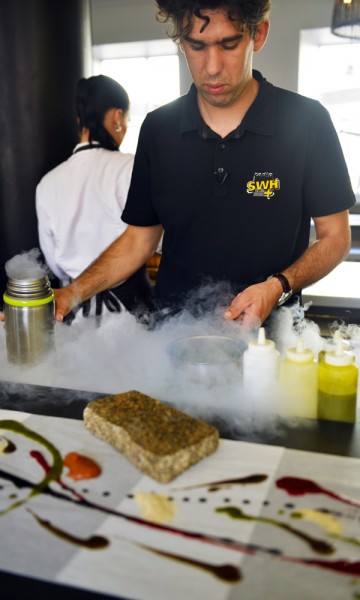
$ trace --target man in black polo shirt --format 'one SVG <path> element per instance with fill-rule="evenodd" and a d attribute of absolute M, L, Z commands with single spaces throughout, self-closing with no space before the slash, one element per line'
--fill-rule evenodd
<path fill-rule="evenodd" d="M 209 282 L 226 282 L 234 297 L 224 314 L 225 319 L 241 318 L 250 325 L 264 321 L 274 307 L 288 301 L 292 294 L 322 278 L 346 257 L 350 247 L 349 209 L 355 201 L 347 170 L 337 136 L 328 113 L 319 103 L 273 86 L 252 68 L 252 55 L 264 46 L 269 28 L 270 0 L 261 0 L 249 3 L 242 0 L 158 0 L 159 19 L 173 22 L 173 40 L 179 41 L 194 81 L 188 94 L 148 114 L 142 126 L 127 203 L 122 218 L 129 225 L 125 233 L 90 267 L 70 286 L 56 292 L 57 320 L 61 319 L 76 302 L 117 284 L 128 277 L 152 255 L 163 233 L 162 258 L 156 282 L 156 298 L 161 307 L 183 305 L 184 299 Z M 310 217 L 315 223 L 316 242 L 309 247 Z"/>

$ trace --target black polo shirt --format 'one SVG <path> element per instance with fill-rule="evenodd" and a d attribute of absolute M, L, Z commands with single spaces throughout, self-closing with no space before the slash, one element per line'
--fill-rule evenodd
<path fill-rule="evenodd" d="M 235 293 L 252 283 L 264 280 L 271 274 L 285 269 L 303 253 L 309 244 L 310 218 L 339 212 L 351 207 L 355 200 L 340 144 L 328 112 L 319 102 L 276 87 L 266 81 L 259 72 L 253 72 L 260 85 L 259 93 L 237 129 L 224 138 L 211 131 L 202 119 L 197 106 L 197 92 L 194 84 L 187 94 L 147 115 L 141 129 L 128 198 L 122 218 L 126 223 L 138 226 L 162 225 L 164 230 L 162 258 L 157 278 L 156 295 L 161 304 L 171 304 L 182 296 L 209 282 L 227 282 Z"/>

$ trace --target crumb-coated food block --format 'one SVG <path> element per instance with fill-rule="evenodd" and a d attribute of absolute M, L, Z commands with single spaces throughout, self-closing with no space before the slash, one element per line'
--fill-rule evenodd
<path fill-rule="evenodd" d="M 193 464 L 214 452 L 218 448 L 219 434 L 216 428 L 199 419 L 137 391 L 130 391 L 89 402 L 84 411 L 84 423 L 87 429 L 96 436 L 109 443 L 122 453 L 139 469 L 145 474 L 163 483 L 169 482 Z"/>

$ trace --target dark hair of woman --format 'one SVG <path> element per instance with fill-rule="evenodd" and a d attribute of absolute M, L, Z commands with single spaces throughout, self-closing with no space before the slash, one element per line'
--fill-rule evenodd
<path fill-rule="evenodd" d="M 97 75 L 87 79 L 83 78 L 78 81 L 76 97 L 76 108 L 80 133 L 84 128 L 89 130 L 89 143 L 96 141 L 108 150 L 118 150 L 118 146 L 115 141 L 104 127 L 103 122 L 106 113 L 109 109 L 118 108 L 122 110 L 124 114 L 128 112 L 130 104 L 129 98 L 125 89 L 117 82 L 111 78 L 103 75 Z"/>
<path fill-rule="evenodd" d="M 189 33 L 191 25 L 191 19 L 193 15 L 204 20 L 202 31 L 206 28 L 210 19 L 201 11 L 212 10 L 226 10 L 229 19 L 239 23 L 241 28 L 246 27 L 254 37 L 257 28 L 260 23 L 268 17 L 271 7 L 271 0 L 157 0 L 156 3 L 158 8 L 157 19 L 160 23 L 165 23 L 170 20 L 172 23 L 172 30 L 168 35 L 176 42 L 180 41 L 183 36 Z"/>

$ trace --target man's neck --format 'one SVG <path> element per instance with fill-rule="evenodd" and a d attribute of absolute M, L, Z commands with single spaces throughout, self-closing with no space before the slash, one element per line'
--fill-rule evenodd
<path fill-rule="evenodd" d="M 239 126 L 248 110 L 253 103 L 257 95 L 259 88 L 259 84 L 255 79 L 251 79 L 240 98 L 231 105 L 225 106 L 216 106 L 209 104 L 198 92 L 198 105 L 200 113 L 205 122 L 212 130 L 223 138 L 233 131 Z"/>

